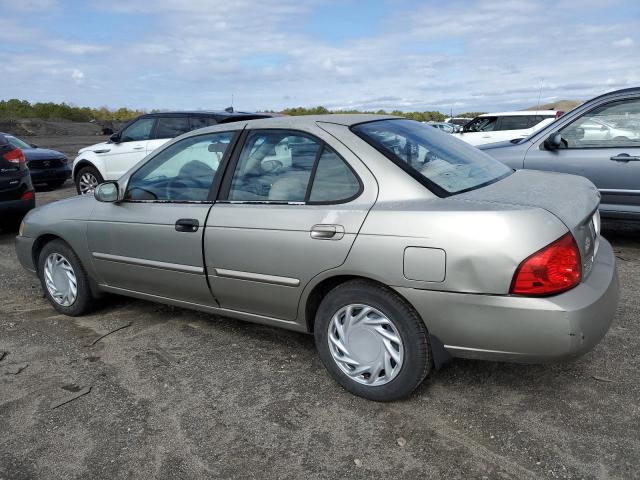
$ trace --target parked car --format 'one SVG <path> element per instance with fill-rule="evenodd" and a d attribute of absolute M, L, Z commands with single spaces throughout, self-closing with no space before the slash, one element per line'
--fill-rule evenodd
<path fill-rule="evenodd" d="M 138 117 L 125 125 L 122 130 L 111 135 L 108 141 L 80 149 L 73 163 L 73 176 L 78 194 L 91 193 L 96 185 L 106 180 L 113 180 L 118 178 L 147 155 L 173 138 L 193 130 L 208 126 L 236 121 L 269 117 L 271 115 L 228 111 L 195 111 L 193 112 L 167 112 L 146 114 Z"/>
<path fill-rule="evenodd" d="M 446 133 L 451 134 L 458 131 L 460 127 L 454 124 L 443 122 L 427 122 L 427 124 L 442 131 Z"/>
<path fill-rule="evenodd" d="M 20 148 L 24 154 L 27 166 L 30 172 L 33 184 L 46 184 L 52 187 L 58 187 L 64 184 L 65 181 L 71 177 L 71 169 L 68 163 L 68 159 L 63 153 L 53 150 L 41 148 L 34 144 L 30 144 L 11 134 L 3 134 L 10 144 L 16 148 Z"/>
<path fill-rule="evenodd" d="M 481 147 L 487 153 L 513 168 L 554 171 L 581 175 L 587 178 L 597 186 L 602 197 L 600 211 L 604 217 L 640 220 L 640 88 L 631 88 L 612 92 L 591 99 L 531 136 L 514 144 L 508 142 Z"/>
<path fill-rule="evenodd" d="M 552 110 L 542 110 L 538 111 L 520 111 L 483 114 L 475 118 L 464 126 L 461 132 L 454 134 L 459 138 L 474 146 L 523 138 L 542 128 L 561 116 L 564 112 Z"/>
<path fill-rule="evenodd" d="M 350 392 L 375 400 L 392 400 L 409 395 L 431 370 L 451 356 L 529 362 L 549 361 L 577 356 L 591 349 L 605 334 L 616 310 L 618 287 L 613 249 L 599 234 L 598 193 L 589 180 L 576 176 L 512 170 L 476 149 L 420 122 L 382 115 L 327 115 L 242 121 L 195 131 L 172 141 L 117 180 L 98 185 L 94 196 L 79 196 L 40 207 L 27 216 L 15 246 L 22 265 L 39 275 L 45 294 L 56 310 L 67 315 L 81 315 L 93 307 L 95 294 L 111 292 L 314 334 L 319 355 L 331 375 Z"/>
<path fill-rule="evenodd" d="M 35 207 L 35 197 L 33 185 L 26 164 L 24 154 L 20 148 L 14 147 L 4 135 L 0 133 L 0 228 L 7 230 L 12 230 L 16 228 L 25 214 Z"/>

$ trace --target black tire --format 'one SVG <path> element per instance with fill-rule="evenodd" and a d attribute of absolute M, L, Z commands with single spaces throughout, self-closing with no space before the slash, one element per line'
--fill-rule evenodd
<path fill-rule="evenodd" d="M 94 303 L 87 274 L 79 259 L 75 253 L 67 243 L 59 239 L 56 239 L 46 244 L 42 249 L 38 258 L 38 275 L 45 295 L 56 310 L 61 313 L 70 316 L 80 316 L 90 311 Z M 77 295 L 75 300 L 70 306 L 64 306 L 60 304 L 54 299 L 46 285 L 44 275 L 44 269 L 47 258 L 54 253 L 60 254 L 68 261 L 72 268 L 76 278 L 77 288 Z"/>
<path fill-rule="evenodd" d="M 75 176 L 74 181 L 78 195 L 82 194 L 80 186 L 80 180 L 84 174 L 88 173 L 94 176 L 99 184 L 105 182 L 99 171 L 93 166 L 87 165 L 79 169 Z"/>
<path fill-rule="evenodd" d="M 418 314 L 405 300 L 392 290 L 378 284 L 364 280 L 353 280 L 340 285 L 332 290 L 323 298 L 315 317 L 314 332 L 316 348 L 323 363 L 329 372 L 345 389 L 354 394 L 375 401 L 393 401 L 407 397 L 419 386 L 432 369 L 432 358 L 427 329 Z M 404 358 L 399 373 L 388 383 L 376 386 L 365 385 L 357 382 L 343 372 L 334 359 L 329 348 L 329 324 L 335 313 L 349 304 L 366 304 L 380 311 L 393 323 L 400 336 L 404 346 Z"/>

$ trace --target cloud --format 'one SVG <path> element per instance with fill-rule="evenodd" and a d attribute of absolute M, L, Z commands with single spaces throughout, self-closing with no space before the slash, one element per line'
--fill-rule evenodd
<path fill-rule="evenodd" d="M 634 46 L 635 42 L 634 41 L 631 37 L 625 37 L 623 38 L 612 42 L 612 45 L 616 47 L 630 47 Z"/>
<path fill-rule="evenodd" d="M 363 8 L 361 2 L 328 0 L 274 0 L 225 2 L 169 0 L 138 2 L 115 0 L 106 3 L 95 0 L 80 8 L 80 19 L 60 33 L 46 26 L 51 22 L 26 22 L 28 16 L 16 11 L 0 21 L 0 55 L 20 67 L 4 80 L 2 95 L 41 100 L 61 99 L 79 104 L 167 108 L 220 108 L 228 105 L 232 93 L 240 109 L 273 109 L 301 105 L 324 105 L 331 108 L 477 110 L 522 108 L 536 103 L 542 81 L 542 99 L 588 98 L 607 90 L 640 83 L 640 58 L 632 47 L 640 40 L 640 25 L 634 1 L 617 1 L 616 11 L 629 13 L 621 17 L 603 12 L 599 2 L 514 0 L 473 2 L 451 0 L 444 5 L 410 0 L 375 1 Z M 335 39 L 333 16 L 342 15 L 348 9 L 354 9 L 353 18 L 361 18 L 364 27 Z M 386 7 L 375 25 L 367 21 L 364 8 Z M 322 11 L 329 12 L 324 24 L 310 28 Z M 39 2 L 55 9 L 55 1 L 29 0 L 31 6 Z M 46 61 L 46 74 L 37 66 Z M 16 29 L 5 29 L 2 24 L 14 25 Z M 81 78 L 72 77 L 74 71 L 82 73 Z"/>

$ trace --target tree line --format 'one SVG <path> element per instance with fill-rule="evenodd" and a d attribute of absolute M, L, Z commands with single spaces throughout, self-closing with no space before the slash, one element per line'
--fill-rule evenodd
<path fill-rule="evenodd" d="M 121 108 L 113 110 L 106 107 L 97 108 L 83 107 L 78 107 L 63 103 L 45 102 L 31 103 L 25 100 L 10 99 L 8 100 L 0 100 L 0 119 L 19 119 L 28 118 L 69 120 L 79 122 L 87 122 L 92 120 L 103 121 L 126 121 L 145 113 L 144 111 Z"/>
<path fill-rule="evenodd" d="M 66 103 L 43 102 L 31 103 L 25 100 L 11 99 L 7 100 L 0 100 L 0 119 L 20 119 L 24 118 L 57 119 L 81 122 L 95 121 L 126 121 L 136 117 L 146 112 L 142 110 L 134 110 L 127 108 L 110 109 L 106 107 L 96 108 L 72 106 Z M 442 121 L 449 116 L 438 111 L 406 112 L 395 110 L 389 112 L 384 110 L 369 111 L 351 110 L 330 110 L 322 106 L 309 108 L 303 107 L 286 108 L 280 112 L 268 111 L 272 113 L 281 113 L 294 116 L 301 115 L 345 113 L 359 113 L 388 114 L 402 116 L 419 121 Z M 473 118 L 482 112 L 459 113 L 455 116 Z"/>

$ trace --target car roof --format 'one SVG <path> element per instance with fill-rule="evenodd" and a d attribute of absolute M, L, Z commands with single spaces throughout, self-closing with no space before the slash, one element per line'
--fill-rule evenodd
<path fill-rule="evenodd" d="M 213 116 L 218 117 L 253 116 L 258 115 L 266 117 L 270 117 L 271 115 L 267 113 L 255 113 L 238 111 L 230 112 L 222 110 L 223 111 L 209 110 L 182 110 L 180 111 L 172 111 L 152 112 L 141 115 L 141 117 L 150 117 L 159 116 L 176 115 L 183 116 L 181 115 L 200 116 Z"/>
<path fill-rule="evenodd" d="M 478 116 L 481 117 L 506 116 L 525 116 L 532 115 L 530 116 L 539 115 L 551 115 L 553 116 L 557 114 L 557 110 L 523 110 L 519 111 L 500 112 L 492 113 L 487 113 Z"/>
<path fill-rule="evenodd" d="M 261 119 L 251 120 L 246 123 L 251 126 L 267 128 L 273 127 L 274 128 L 292 127 L 320 123 L 329 123 L 347 126 L 352 126 L 357 124 L 386 119 L 400 119 L 404 117 L 389 115 L 367 114 L 326 114 L 322 115 L 310 115 L 292 116 L 272 117 Z"/>

